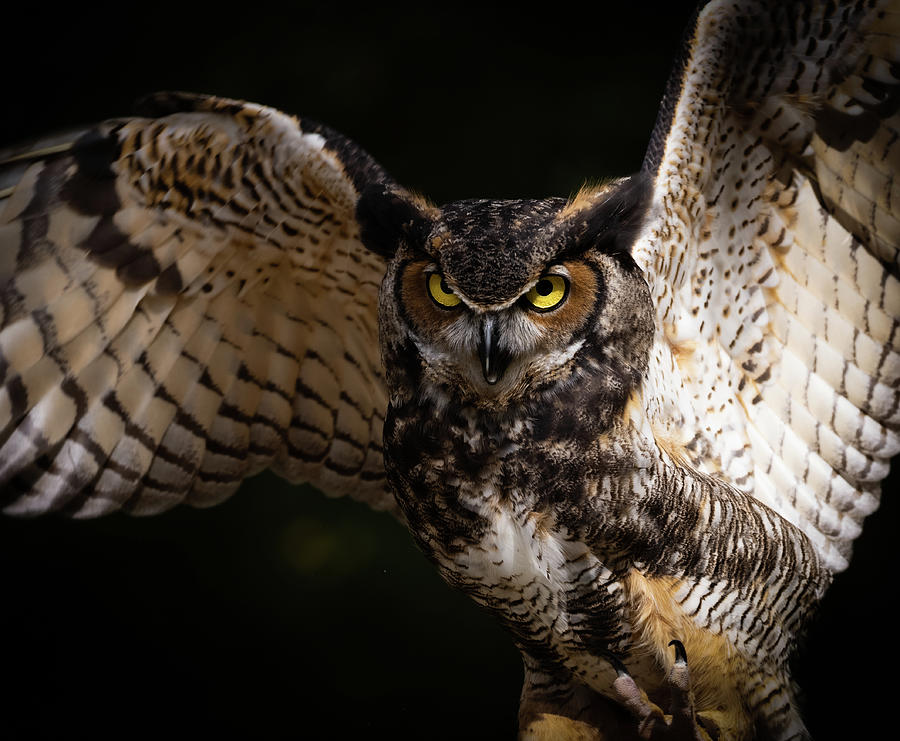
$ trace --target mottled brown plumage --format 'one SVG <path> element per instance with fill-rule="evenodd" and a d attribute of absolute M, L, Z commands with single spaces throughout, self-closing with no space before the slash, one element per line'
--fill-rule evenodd
<path fill-rule="evenodd" d="M 656 441 L 640 399 L 653 341 L 653 308 L 647 286 L 630 255 L 598 237 L 590 222 L 595 212 L 611 232 L 629 233 L 615 224 L 615 213 L 627 221 L 643 213 L 648 191 L 634 177 L 597 194 L 587 216 L 555 201 L 527 205 L 533 216 L 528 231 L 510 243 L 503 242 L 522 205 L 487 201 L 450 206 L 430 227 L 398 232 L 397 250 L 381 289 L 381 330 L 391 398 L 384 433 L 388 477 L 417 542 L 448 581 L 497 613 L 531 663 L 559 677 L 534 695 L 557 697 L 583 684 L 596 694 L 581 694 L 579 714 L 619 694 L 614 684 L 621 664 L 658 700 L 665 696 L 669 641 L 678 638 L 697 661 L 692 688 L 708 721 L 732 738 L 748 737 L 757 721 L 773 735 L 794 731 L 786 663 L 793 642 L 831 578 L 807 537 L 755 498 L 698 471 Z M 548 328 L 519 298 L 544 272 L 570 275 L 570 292 L 556 316 L 575 308 L 582 314 Z M 451 308 L 408 301 L 431 264 L 463 300 Z M 502 269 L 473 272 L 465 260 L 461 278 L 442 251 L 465 240 Z M 493 321 L 504 373 L 493 383 L 484 374 L 477 344 L 487 321 Z M 521 282 L 503 295 L 496 292 L 510 265 Z M 751 704 L 762 694 L 775 710 L 773 721 Z M 533 251 L 541 255 L 538 269 L 515 270 Z M 572 229 L 589 237 L 580 242 L 567 236 Z M 694 615 L 685 605 L 697 599 Z"/>
<path fill-rule="evenodd" d="M 640 173 L 562 200 L 468 200 L 437 206 L 407 192 L 356 145 L 326 128 L 257 105 L 178 93 L 147 100 L 141 114 L 0 156 L 0 498 L 9 514 L 159 512 L 180 502 L 213 505 L 262 467 L 398 512 L 443 577 L 495 614 L 522 651 L 527 672 L 520 715 L 523 736 L 637 733 L 647 738 L 804 738 L 787 661 L 835 572 L 846 567 L 863 519 L 877 507 L 880 483 L 900 445 L 900 286 L 897 282 L 900 208 L 892 183 L 897 167 L 900 7 L 895 0 L 823 3 L 718 0 L 702 5 L 692 23 Z"/>

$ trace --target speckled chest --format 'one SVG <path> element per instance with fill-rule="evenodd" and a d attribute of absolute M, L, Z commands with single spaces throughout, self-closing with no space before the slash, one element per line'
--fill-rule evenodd
<path fill-rule="evenodd" d="M 524 415 L 494 425 L 482 418 L 460 414 L 411 413 L 408 417 L 402 408 L 390 410 L 385 427 L 385 454 L 390 479 L 417 543 L 439 569 L 444 579 L 490 609 L 511 631 L 522 649 L 567 661 L 577 655 L 605 651 L 610 639 L 621 637 L 616 618 L 610 614 L 609 590 L 615 590 L 616 579 L 580 537 L 570 505 L 586 487 L 585 466 L 567 466 L 568 446 L 536 443 L 534 427 Z M 552 449 L 567 449 L 553 460 Z"/>

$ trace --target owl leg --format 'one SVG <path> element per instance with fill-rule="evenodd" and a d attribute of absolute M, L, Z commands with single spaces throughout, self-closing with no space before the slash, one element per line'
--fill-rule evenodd
<path fill-rule="evenodd" d="M 525 654 L 525 680 L 520 701 L 518 741 L 640 741 L 633 718 L 620 704 L 573 679 L 570 672 L 561 668 L 553 668 L 535 661 Z"/>
<path fill-rule="evenodd" d="M 649 741 L 714 741 L 718 736 L 717 729 L 704 727 L 698 719 L 694 709 L 687 658 L 683 643 L 674 639 L 669 645 L 674 647 L 676 659 L 666 679 L 670 700 L 669 714 L 667 715 L 647 697 L 620 662 L 612 660 L 618 675 L 613 686 L 623 704 L 638 719 L 638 736 Z"/>

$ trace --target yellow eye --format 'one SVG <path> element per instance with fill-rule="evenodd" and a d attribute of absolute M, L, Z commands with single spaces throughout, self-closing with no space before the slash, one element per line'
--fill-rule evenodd
<path fill-rule="evenodd" d="M 527 307 L 533 310 L 541 312 L 549 311 L 556 308 L 566 300 L 569 290 L 569 281 L 561 275 L 550 274 L 544 276 L 523 296 Z"/>
<path fill-rule="evenodd" d="M 426 279 L 428 292 L 431 298 L 440 306 L 447 309 L 455 307 L 460 304 L 461 300 L 449 287 L 441 275 L 437 273 L 428 273 Z"/>

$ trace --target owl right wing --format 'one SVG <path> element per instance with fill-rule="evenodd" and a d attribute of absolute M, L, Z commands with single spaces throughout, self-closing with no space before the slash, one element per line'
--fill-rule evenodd
<path fill-rule="evenodd" d="M 235 491 L 242 479 L 269 466 L 292 481 L 309 481 L 331 496 L 347 495 L 396 512 L 383 470 L 381 435 L 387 400 L 377 337 L 377 293 L 386 267 L 382 258 L 363 247 L 354 214 L 359 194 L 368 186 L 391 184 L 387 175 L 363 150 L 335 133 L 262 106 L 202 96 L 164 93 L 143 103 L 145 117 L 117 120 L 0 155 L 0 505 L 7 514 L 30 515 L 53 511 L 85 518 L 117 510 L 150 515 L 183 501 L 200 507 L 215 504 Z"/>
<path fill-rule="evenodd" d="M 671 80 L 644 167 L 655 184 L 648 228 L 635 247 L 635 257 L 648 279 L 657 309 L 657 340 L 652 358 L 647 405 L 658 444 L 671 455 L 756 497 L 805 532 L 830 570 L 844 569 L 863 521 L 878 506 L 881 482 L 900 447 L 900 273 L 900 1 L 830 2 L 747 0 L 715 0 L 701 5 L 684 46 L 682 62 Z"/>

